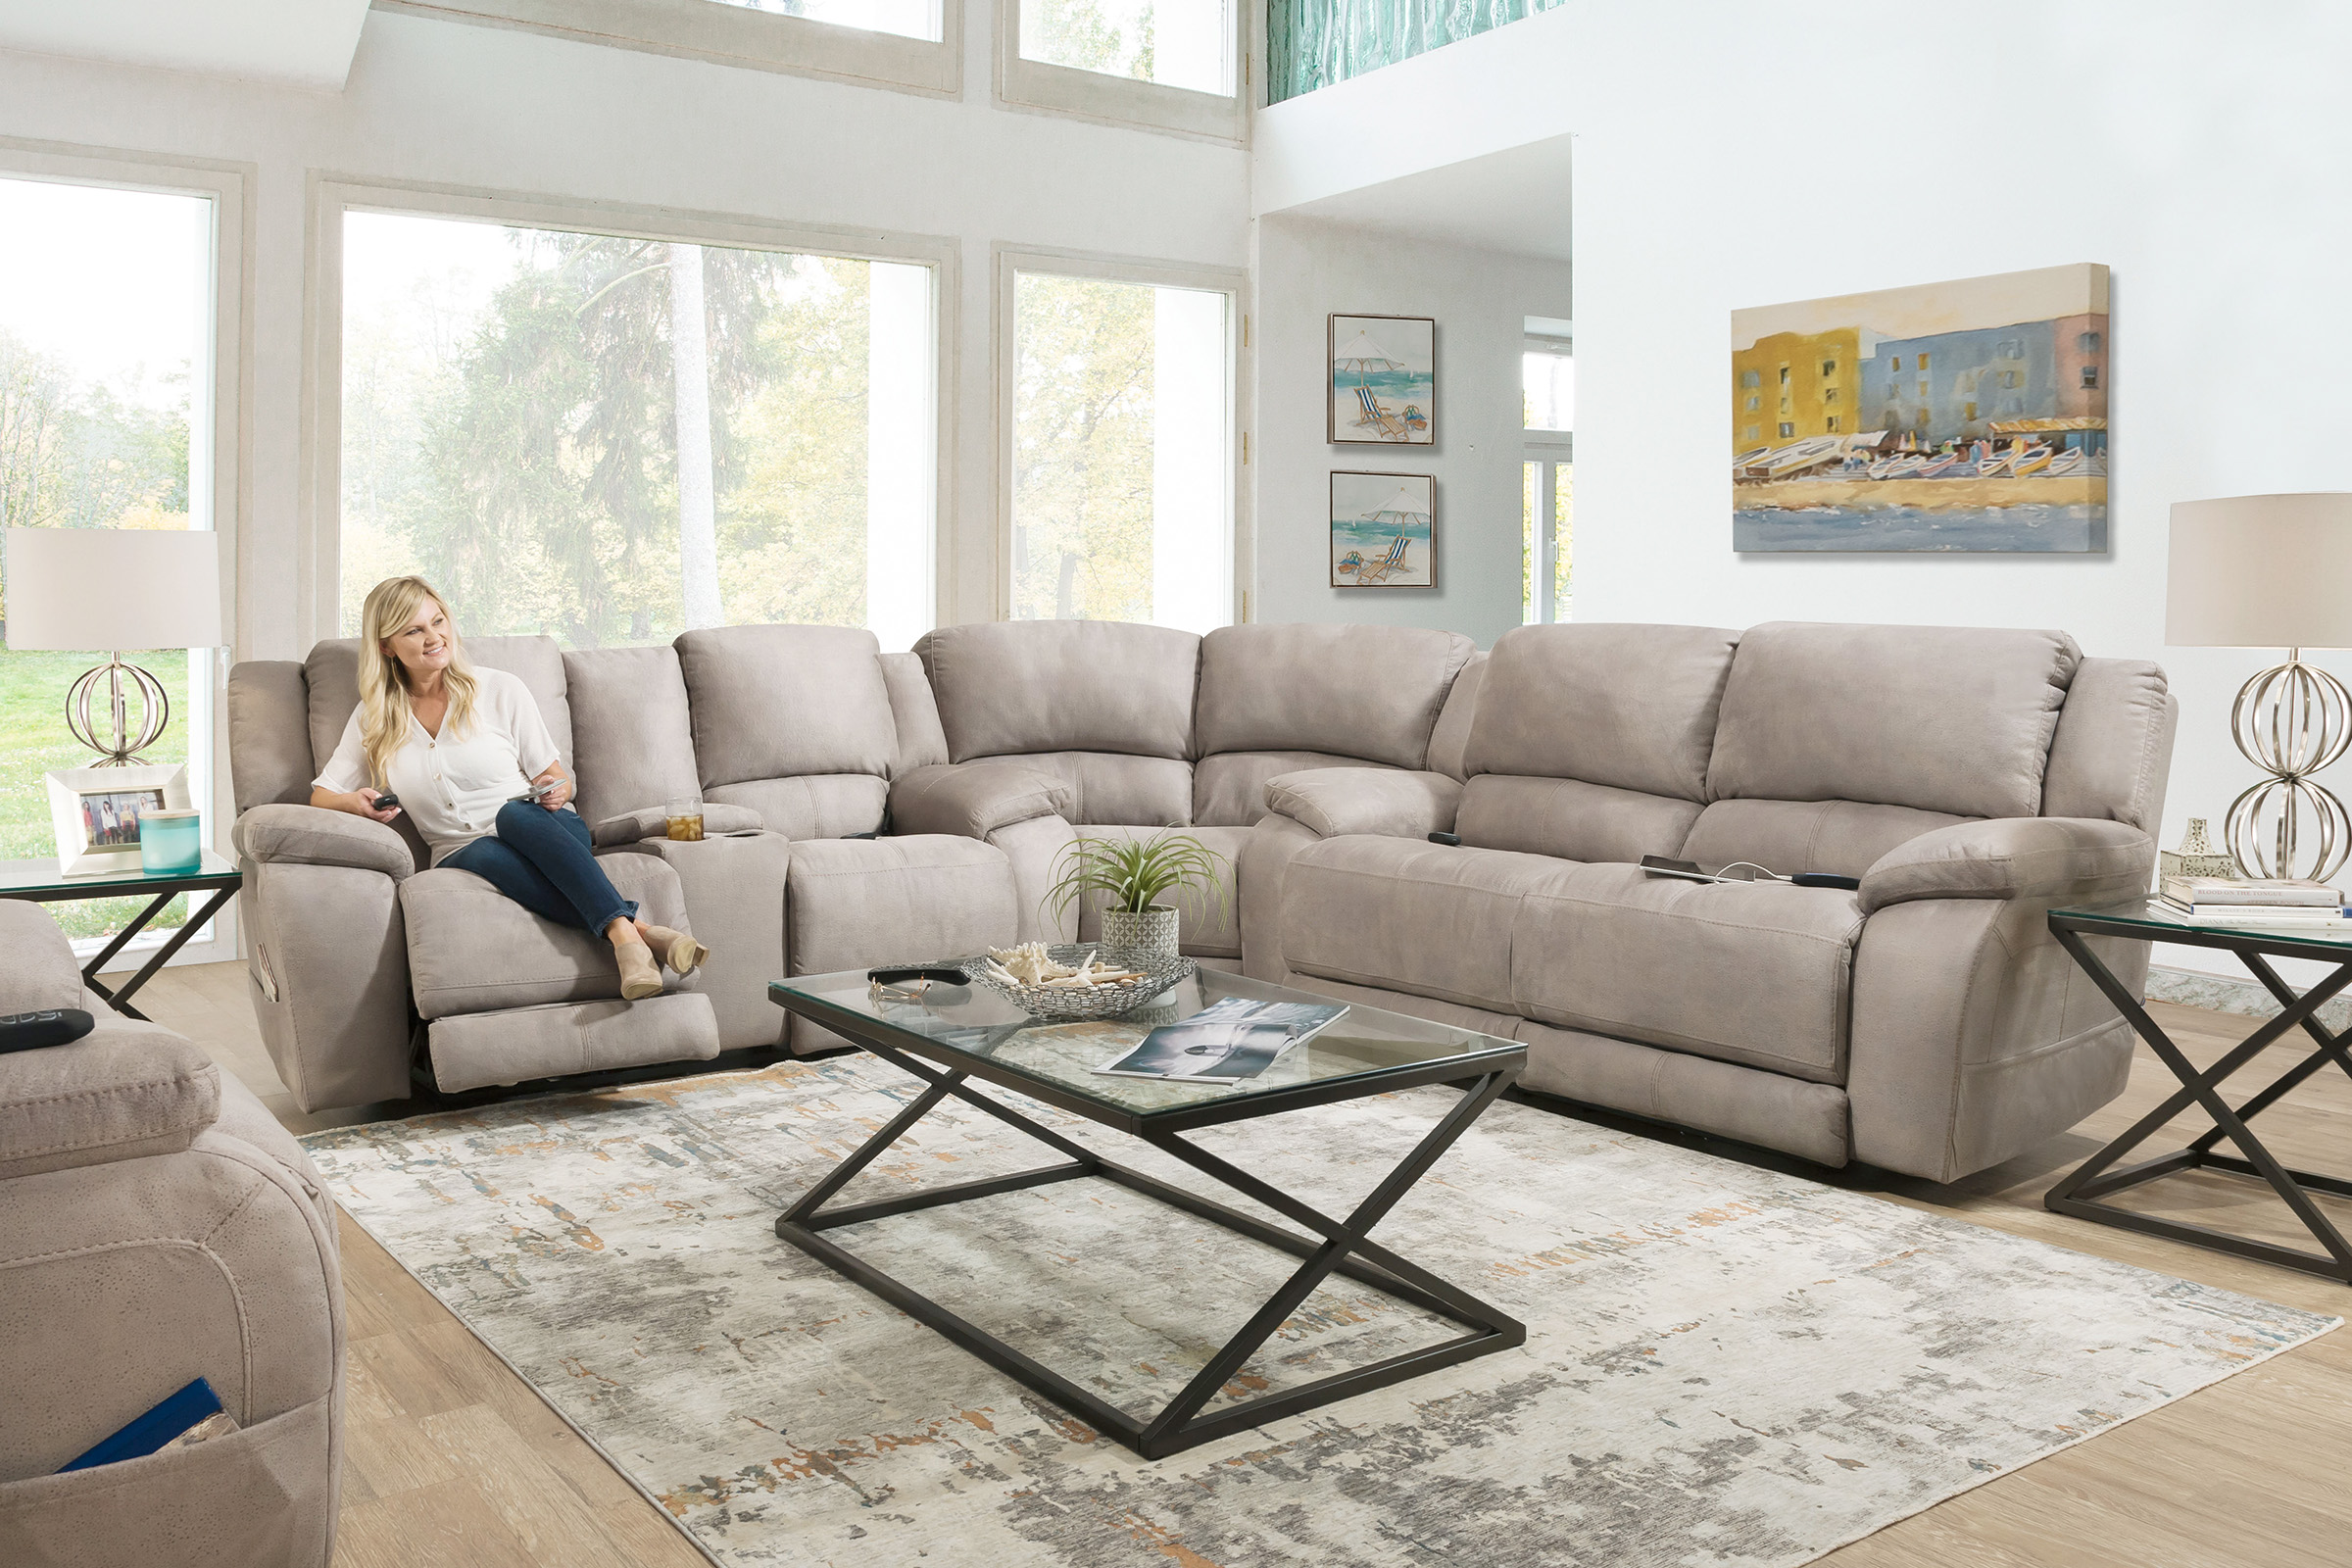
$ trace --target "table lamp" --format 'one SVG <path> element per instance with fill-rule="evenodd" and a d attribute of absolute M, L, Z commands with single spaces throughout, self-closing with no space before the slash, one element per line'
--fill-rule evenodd
<path fill-rule="evenodd" d="M 2352 817 L 2341 801 L 2310 777 L 2342 757 L 2352 742 L 2352 695 L 2336 677 L 2300 660 L 2305 648 L 2352 649 L 2352 491 L 2250 496 L 2179 503 L 2172 510 L 2166 638 L 2168 645 L 2286 649 L 2287 661 L 2252 675 L 2235 698 L 2230 724 L 2239 751 L 2269 775 L 2239 795 L 2226 813 L 2226 845 L 2242 874 L 2251 877 L 2332 877 L 2352 852 Z"/>
<path fill-rule="evenodd" d="M 210 530 L 12 527 L 7 530 L 5 559 L 6 641 L 11 651 L 111 650 L 109 661 L 84 672 L 68 691 L 67 723 L 74 738 L 100 755 L 93 766 L 123 766 L 142 762 L 141 752 L 157 743 L 169 722 L 170 701 L 156 676 L 120 659 L 121 649 L 208 648 L 221 644 L 220 537 Z M 129 697 L 137 693 L 142 718 L 134 734 L 128 723 Z"/>

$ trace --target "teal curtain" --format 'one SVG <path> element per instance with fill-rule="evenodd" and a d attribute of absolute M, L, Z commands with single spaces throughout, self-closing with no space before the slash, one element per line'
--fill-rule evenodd
<path fill-rule="evenodd" d="M 1267 0 L 1269 104 L 1321 88 L 1557 6 L 1565 0 Z"/>

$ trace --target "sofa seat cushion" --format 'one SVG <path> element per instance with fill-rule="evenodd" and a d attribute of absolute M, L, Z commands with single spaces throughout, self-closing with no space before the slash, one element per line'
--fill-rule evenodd
<path fill-rule="evenodd" d="M 1916 838 L 1970 819 L 1949 814 L 1845 801 L 1803 802 L 1745 799 L 1715 802 L 1698 816 L 1678 856 L 1710 870 L 1740 861 L 1761 865 L 1783 876 L 1805 872 L 1822 872 L 1860 878 L 1883 855 Z"/>
<path fill-rule="evenodd" d="M 1578 866 L 1549 857 L 1373 836 L 1343 836 L 1308 845 L 1291 859 L 1282 883 L 1280 929 L 1284 959 L 1298 973 L 1443 1000 L 1498 1012 L 1515 1012 L 1512 951 L 1522 904 L 1531 894 L 1560 886 Z"/>
<path fill-rule="evenodd" d="M 600 935 L 547 921 L 515 904 L 478 874 L 444 865 L 413 876 L 400 885 L 412 992 L 418 1014 L 427 1020 L 558 1003 L 597 1001 L 619 997 L 619 974 L 609 943 Z M 598 860 L 623 898 L 638 901 L 640 919 L 690 931 L 679 877 L 667 863 L 650 855 L 613 855 Z M 692 989 L 696 981 L 669 976 L 670 989 Z"/>
<path fill-rule="evenodd" d="M 972 956 L 991 946 L 1009 946 L 1015 939 L 1019 914 L 1010 864 L 1004 853 L 988 843 L 951 835 L 916 835 L 870 840 L 822 840 L 794 843 L 787 876 L 786 940 L 790 973 L 798 975 Z"/>
<path fill-rule="evenodd" d="M 1242 953 L 1238 906 L 1238 864 L 1244 847 L 1250 840 L 1250 828 L 1194 826 L 1179 831 L 1194 838 L 1217 858 L 1226 895 L 1225 900 L 1165 896 L 1159 901 L 1179 908 L 1179 951 L 1193 956 L 1239 958 Z M 1088 837 L 1144 840 L 1171 830 L 1109 824 L 1077 826 L 1076 833 Z M 1102 898 L 1085 900 L 1080 908 L 1077 941 L 1100 941 Z"/>
<path fill-rule="evenodd" d="M 1634 864 L 1573 864 L 1523 899 L 1507 943 L 1513 1005 L 1523 1015 L 1561 1027 L 1624 1038 L 1826 1083 L 1843 1082 L 1853 956 L 1864 919 L 1855 892 L 1769 883 L 1705 884 L 1647 876 Z"/>

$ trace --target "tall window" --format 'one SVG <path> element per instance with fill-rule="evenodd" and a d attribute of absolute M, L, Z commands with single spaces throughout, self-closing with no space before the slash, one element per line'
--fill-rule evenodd
<path fill-rule="evenodd" d="M 1216 95 L 1234 93 L 1233 50 L 1237 32 L 1229 0 L 1019 0 L 1020 54 L 1023 59 Z"/>
<path fill-rule="evenodd" d="M 213 201 L 207 197 L 0 177 L 0 527 L 211 529 Z M 66 692 L 80 672 L 108 656 L 97 651 L 0 653 L 0 859 L 56 855 L 42 774 L 90 760 L 63 723 Z M 210 807 L 212 650 L 153 650 L 122 655 L 157 674 L 171 702 L 170 725 L 147 760 L 187 764 L 192 800 Z M 91 942 L 128 922 L 145 901 L 109 899 L 53 906 L 69 936 Z M 148 928 L 151 932 L 184 925 L 187 901 L 177 900 Z"/>
<path fill-rule="evenodd" d="M 1570 323 L 1530 318 L 1522 359 L 1524 415 L 1522 604 L 1524 624 L 1569 620 L 1572 548 L 1571 515 L 1575 379 L 1572 340 L 1564 335 Z"/>
<path fill-rule="evenodd" d="M 1231 297 L 1226 291 L 1020 270 L 1012 276 L 1014 343 L 1011 470 L 1010 617 L 1130 619 L 1203 631 L 1231 621 L 1233 503 Z"/>
<path fill-rule="evenodd" d="M 468 632 L 544 632 L 572 647 L 666 641 L 682 629 L 743 621 L 870 625 L 888 648 L 905 648 L 929 625 L 934 417 L 931 270 L 928 267 L 498 224 L 449 217 L 352 211 L 344 215 L 341 620 L 352 633 L 367 589 L 388 574 L 421 572 L 449 595 Z"/>

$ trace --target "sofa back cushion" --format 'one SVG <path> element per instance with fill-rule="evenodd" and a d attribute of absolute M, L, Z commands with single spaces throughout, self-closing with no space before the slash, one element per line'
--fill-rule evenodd
<path fill-rule="evenodd" d="M 1265 786 L 1270 779 L 1286 773 L 1337 767 L 1389 767 L 1357 758 L 1303 751 L 1246 751 L 1205 755 L 1194 765 L 1192 822 L 1200 826 L 1247 827 L 1268 814 Z"/>
<path fill-rule="evenodd" d="M 462 647 L 475 665 L 503 670 L 521 679 L 534 698 L 564 764 L 571 769 L 574 760 L 572 724 L 563 654 L 555 640 L 541 635 L 465 637 Z M 314 760 L 314 776 L 332 755 L 353 710 L 359 706 L 357 638 L 323 640 L 315 646 L 304 662 L 310 741 Z"/>
<path fill-rule="evenodd" d="M 1558 778 L 1703 803 L 1720 706 L 1740 633 L 1713 628 L 1606 623 L 1519 626 L 1499 637 L 1485 667 L 1464 759 L 1466 774 L 1494 773 Z"/>
<path fill-rule="evenodd" d="M 892 709 L 898 741 L 893 777 L 920 767 L 946 763 L 950 760 L 937 703 L 920 660 L 912 652 L 882 654 L 880 662 Z"/>
<path fill-rule="evenodd" d="M 264 804 L 307 804 L 317 772 L 309 730 L 308 696 L 303 663 L 291 661 L 248 661 L 235 663 L 226 682 L 233 794 L 239 813 Z"/>
<path fill-rule="evenodd" d="M 1194 756 L 1193 719 L 1200 638 L 1192 632 L 1121 622 L 1058 620 L 966 624 L 934 630 L 914 645 L 930 677 L 952 761 L 980 757 L 1074 751 L 1113 753 L 1183 760 Z"/>
<path fill-rule="evenodd" d="M 858 627 L 744 625 L 683 632 L 675 641 L 690 706 L 694 753 L 704 790 L 750 781 L 822 774 L 862 774 L 886 780 L 897 754 L 898 736 L 873 632 Z"/>
<path fill-rule="evenodd" d="M 2154 834 L 2162 816 L 2178 710 L 2162 669 L 2150 662 L 2118 659 L 2084 659 L 2070 685 L 2052 741 L 2041 814 L 2118 820 Z"/>
<path fill-rule="evenodd" d="M 1433 727 L 1457 675 L 1476 649 L 1470 638 L 1446 631 L 1371 625 L 1292 623 L 1227 626 L 1201 638 L 1195 732 L 1199 755 L 1247 751 L 1302 751 L 1351 757 L 1417 770 L 1425 765 Z"/>
<path fill-rule="evenodd" d="M 564 655 L 577 755 L 576 805 L 581 817 L 590 825 L 698 792 L 699 785 L 688 698 L 677 650 L 667 645 L 578 650 Z"/>
<path fill-rule="evenodd" d="M 1963 816 L 2032 816 L 2039 813 L 2053 732 L 2081 655 L 2071 636 L 2051 631 L 1784 622 L 1753 627 L 1740 638 L 1722 702 L 1706 781 L 1712 798 L 1860 802 Z"/>
<path fill-rule="evenodd" d="M 1478 698 L 1491 655 L 1482 650 L 1474 654 L 1457 674 L 1431 735 L 1426 767 L 1461 781 L 1467 777 L 1465 762 Z"/>

